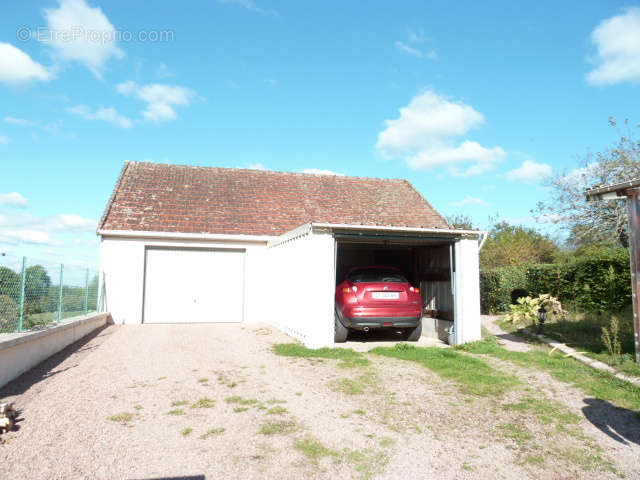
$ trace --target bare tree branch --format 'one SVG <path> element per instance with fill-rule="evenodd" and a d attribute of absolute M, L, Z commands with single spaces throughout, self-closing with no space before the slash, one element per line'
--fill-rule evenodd
<path fill-rule="evenodd" d="M 560 174 L 549 181 L 547 185 L 551 188 L 551 198 L 546 202 L 539 202 L 535 211 L 537 220 L 555 223 L 561 228 L 569 232 L 569 243 L 580 245 L 592 243 L 603 243 L 628 245 L 628 227 L 625 203 L 623 199 L 619 200 L 598 202 L 587 202 L 584 193 L 587 188 L 619 182 L 640 177 L 640 143 L 634 139 L 628 121 L 624 121 L 626 131 L 615 145 L 602 152 L 587 155 L 582 160 L 578 169 Z M 615 118 L 610 118 L 609 123 L 620 131 Z"/>

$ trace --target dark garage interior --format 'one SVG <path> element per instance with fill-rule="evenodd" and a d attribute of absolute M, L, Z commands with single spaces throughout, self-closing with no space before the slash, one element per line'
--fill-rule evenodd
<path fill-rule="evenodd" d="M 336 234 L 336 253 L 335 257 L 336 285 L 343 281 L 348 271 L 353 267 L 375 265 L 395 267 L 402 271 L 411 284 L 420 288 L 423 308 L 423 336 L 428 336 L 448 341 L 448 329 L 452 326 L 454 318 L 454 309 L 452 277 L 453 243 L 442 239 L 414 238 L 406 237 L 394 238 L 375 236 L 352 236 Z"/>

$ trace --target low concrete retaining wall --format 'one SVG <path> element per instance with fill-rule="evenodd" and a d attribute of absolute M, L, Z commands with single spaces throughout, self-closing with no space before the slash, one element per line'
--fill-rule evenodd
<path fill-rule="evenodd" d="M 105 325 L 110 317 L 109 313 L 95 313 L 84 316 L 69 318 L 60 323 L 38 330 L 0 336 L 0 387 L 1 387 L 64 348 L 95 330 Z"/>

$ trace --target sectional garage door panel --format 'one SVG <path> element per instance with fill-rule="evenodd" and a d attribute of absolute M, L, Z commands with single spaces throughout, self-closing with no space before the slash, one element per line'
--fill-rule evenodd
<path fill-rule="evenodd" d="M 144 323 L 193 323 L 238 322 L 243 321 L 244 287 L 244 251 L 229 250 L 173 249 L 150 248 L 146 250 L 144 308 Z"/>

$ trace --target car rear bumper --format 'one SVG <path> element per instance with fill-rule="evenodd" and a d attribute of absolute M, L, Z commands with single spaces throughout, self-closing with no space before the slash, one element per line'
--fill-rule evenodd
<path fill-rule="evenodd" d="M 354 307 L 352 308 L 346 308 L 342 311 L 339 311 L 339 317 L 345 327 L 358 330 L 366 327 L 371 328 L 412 328 L 417 326 L 421 320 L 422 314 L 421 309 L 413 307 L 399 308 L 378 308 Z"/>
<path fill-rule="evenodd" d="M 366 327 L 370 329 L 385 328 L 415 328 L 419 323 L 422 317 L 353 317 L 355 318 L 342 317 L 342 322 L 345 327 L 356 330 L 361 330 Z"/>

